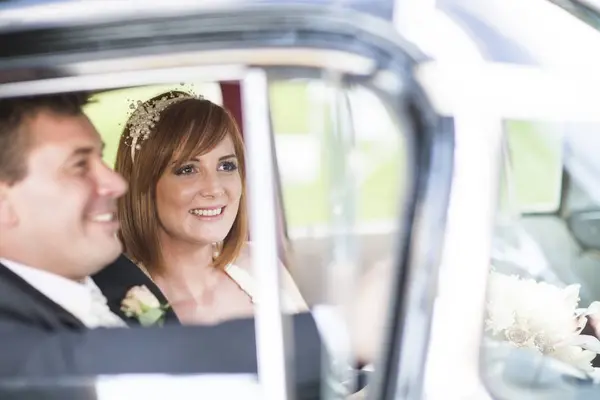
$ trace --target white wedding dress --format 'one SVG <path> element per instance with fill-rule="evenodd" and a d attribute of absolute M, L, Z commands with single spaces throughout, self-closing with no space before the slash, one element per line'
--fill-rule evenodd
<path fill-rule="evenodd" d="M 285 313 L 297 313 L 307 311 L 308 307 L 296 286 L 291 277 L 288 273 L 283 279 L 282 308 Z M 254 277 L 246 270 L 234 264 L 230 264 L 225 267 L 224 271 L 251 300 L 255 304 L 257 301 L 257 291 Z M 145 267 L 141 264 L 136 264 L 152 281 L 154 281 Z"/>
<path fill-rule="evenodd" d="M 239 288 L 249 296 L 253 303 L 256 303 L 256 295 L 257 291 L 254 277 L 246 270 L 234 264 L 230 264 L 225 267 L 224 271 L 239 287 Z M 285 313 L 297 313 L 308 310 L 306 304 L 295 287 L 288 287 L 292 284 L 289 283 L 283 287 L 282 300 L 282 308 Z"/>

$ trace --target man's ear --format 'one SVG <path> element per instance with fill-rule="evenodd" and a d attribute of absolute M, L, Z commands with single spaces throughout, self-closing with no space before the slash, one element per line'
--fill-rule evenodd
<path fill-rule="evenodd" d="M 11 187 L 6 183 L 0 181 L 0 227 L 5 227 L 14 226 L 18 221 L 15 209 L 11 199 L 10 194 Z"/>

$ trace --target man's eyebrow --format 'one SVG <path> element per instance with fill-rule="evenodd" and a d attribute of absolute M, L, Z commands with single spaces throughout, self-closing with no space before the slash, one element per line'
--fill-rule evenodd
<path fill-rule="evenodd" d="M 98 148 L 94 146 L 84 146 L 86 147 L 81 147 L 77 148 L 72 152 L 71 157 L 75 156 L 88 155 L 98 151 Z"/>

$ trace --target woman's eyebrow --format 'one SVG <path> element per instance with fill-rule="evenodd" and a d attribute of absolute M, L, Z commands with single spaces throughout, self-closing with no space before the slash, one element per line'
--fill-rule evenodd
<path fill-rule="evenodd" d="M 236 155 L 234 154 L 228 154 L 230 155 L 223 156 L 219 158 L 219 161 L 221 161 L 232 158 L 236 158 Z"/>
<path fill-rule="evenodd" d="M 237 158 L 238 157 L 234 154 L 228 154 L 230 155 L 226 155 L 219 158 L 219 161 L 221 161 L 233 158 Z M 194 157 L 189 160 L 189 161 L 196 162 L 200 162 L 200 158 L 198 157 Z M 177 163 L 177 160 L 175 160 L 171 163 L 174 165 L 178 164 Z"/>

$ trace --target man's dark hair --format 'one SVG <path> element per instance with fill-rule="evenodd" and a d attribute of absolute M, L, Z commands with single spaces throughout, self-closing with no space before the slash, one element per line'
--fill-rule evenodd
<path fill-rule="evenodd" d="M 31 142 L 27 129 L 27 123 L 41 112 L 45 111 L 64 116 L 77 116 L 83 113 L 82 108 L 88 103 L 89 95 L 85 93 L 69 93 L 61 94 L 36 96 L 4 99 L 0 99 L 0 182 L 4 182 L 10 185 L 14 184 L 25 178 L 27 174 L 27 155 Z"/>

